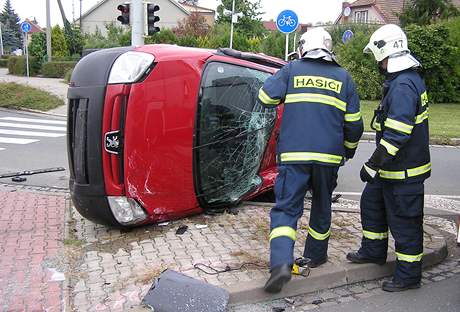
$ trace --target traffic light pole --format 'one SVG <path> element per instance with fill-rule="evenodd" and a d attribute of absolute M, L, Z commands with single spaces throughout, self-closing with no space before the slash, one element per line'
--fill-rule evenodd
<path fill-rule="evenodd" d="M 144 14 L 143 10 L 144 6 L 143 4 L 143 0 L 131 0 L 131 14 L 130 18 L 132 29 L 132 35 L 131 42 L 133 46 L 144 45 L 144 29 L 143 31 L 144 25 Z"/>

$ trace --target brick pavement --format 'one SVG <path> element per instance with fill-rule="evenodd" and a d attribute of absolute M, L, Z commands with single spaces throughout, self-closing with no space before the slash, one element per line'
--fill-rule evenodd
<path fill-rule="evenodd" d="M 248 204 L 239 209 L 238 215 L 228 214 L 209 216 L 201 215 L 169 223 L 163 226 L 148 226 L 127 231 L 116 230 L 97 225 L 85 220 L 73 209 L 68 223 L 69 231 L 75 241 L 79 242 L 80 247 L 75 249 L 76 255 L 71 267 L 69 285 L 71 291 L 69 306 L 76 311 L 122 311 L 132 308 L 139 309 L 140 302 L 155 278 L 166 268 L 177 270 L 187 275 L 219 286 L 226 287 L 245 282 L 267 278 L 268 253 L 269 211 L 268 205 L 254 205 Z M 329 248 L 329 261 L 331 265 L 344 263 L 346 251 L 357 249 L 361 236 L 361 229 L 357 202 L 341 199 L 334 207 L 332 230 Z M 222 270 L 228 265 L 233 268 L 248 262 L 253 263 L 242 270 L 227 272 L 217 275 L 208 275 L 195 269 L 193 265 L 197 263 L 203 263 Z M 300 220 L 296 250 L 296 254 L 301 255 L 308 228 L 308 212 Z M 188 225 L 188 230 L 182 235 L 176 235 L 176 229 L 182 225 Z M 431 236 L 426 233 L 425 240 L 428 245 L 431 241 Z M 197 228 L 197 225 L 205 225 L 205 228 Z"/>
<path fill-rule="evenodd" d="M 21 190 L 0 186 L 0 311 L 63 311 L 63 283 L 59 265 L 63 248 L 65 195 Z"/>

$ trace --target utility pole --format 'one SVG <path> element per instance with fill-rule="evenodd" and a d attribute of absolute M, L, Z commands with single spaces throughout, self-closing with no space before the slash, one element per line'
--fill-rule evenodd
<path fill-rule="evenodd" d="M 131 40 L 132 42 L 132 46 L 144 45 L 144 28 L 143 30 L 144 24 L 144 13 L 143 11 L 144 7 L 143 0 L 132 0 L 130 12 L 131 12 L 130 20 L 132 28 L 132 36 Z"/>
<path fill-rule="evenodd" d="M 233 43 L 233 39 L 234 23 L 235 6 L 235 0 L 233 0 L 232 5 L 231 21 L 231 25 L 230 40 L 230 49 L 232 49 Z"/>
<path fill-rule="evenodd" d="M 50 0 L 46 0 L 46 40 L 47 52 L 47 56 L 48 62 L 51 62 L 52 60 L 51 39 L 51 31 L 50 12 Z"/>
<path fill-rule="evenodd" d="M 2 27 L 1 29 L 2 25 L 0 22 L 0 54 L 2 57 L 4 53 L 3 46 L 2 30 Z"/>
<path fill-rule="evenodd" d="M 80 0 L 80 6 L 79 19 L 80 31 L 82 31 L 82 0 Z"/>

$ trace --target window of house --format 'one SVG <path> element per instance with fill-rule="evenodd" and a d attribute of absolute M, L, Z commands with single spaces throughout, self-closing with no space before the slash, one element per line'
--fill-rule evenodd
<path fill-rule="evenodd" d="M 368 11 L 366 10 L 362 10 L 364 11 L 356 11 L 354 14 L 354 18 L 356 23 L 367 23 L 368 21 Z"/>
<path fill-rule="evenodd" d="M 212 62 L 206 67 L 202 83 L 198 114 L 197 132 L 195 144 L 195 171 L 198 177 L 198 196 L 207 207 L 213 207 L 235 203 L 261 183 L 261 179 L 258 175 L 260 164 L 269 138 L 274 125 L 277 110 L 271 109 L 266 109 L 257 102 L 258 91 L 270 74 L 241 66 L 216 62 Z"/>

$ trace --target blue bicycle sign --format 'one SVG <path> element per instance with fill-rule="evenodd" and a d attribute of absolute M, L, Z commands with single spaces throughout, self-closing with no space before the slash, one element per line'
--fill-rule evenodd
<path fill-rule="evenodd" d="M 296 30 L 298 25 L 298 18 L 296 13 L 290 10 L 284 10 L 278 15 L 276 24 L 279 31 L 283 33 L 290 33 Z"/>

